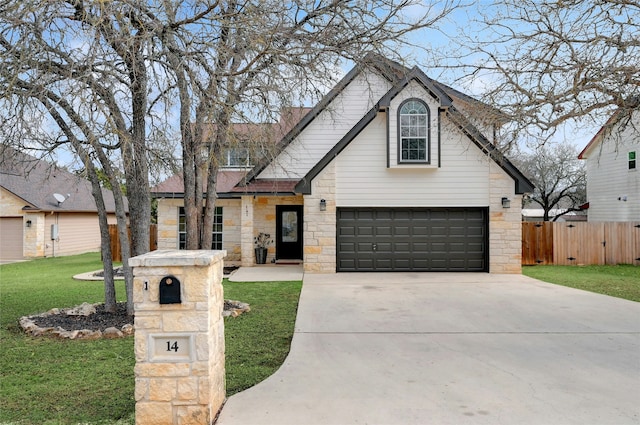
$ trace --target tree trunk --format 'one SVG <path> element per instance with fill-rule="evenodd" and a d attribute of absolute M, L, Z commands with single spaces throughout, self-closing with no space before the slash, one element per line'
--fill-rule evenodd
<path fill-rule="evenodd" d="M 101 186 L 94 166 L 88 153 L 76 139 L 72 137 L 71 141 L 74 148 L 83 161 L 92 189 L 92 194 L 94 198 L 98 214 L 101 243 L 101 257 L 103 264 L 104 287 L 105 301 L 105 312 L 116 313 L 116 293 L 113 268 L 113 260 L 111 250 L 111 240 L 109 230 L 108 217 Z"/>
<path fill-rule="evenodd" d="M 116 313 L 116 293 L 113 268 L 113 261 L 111 249 L 111 240 L 109 230 L 108 218 L 106 208 L 99 181 L 94 167 L 92 163 L 87 161 L 84 166 L 87 169 L 92 186 L 92 191 L 98 212 L 99 224 L 101 239 L 101 256 L 103 264 L 104 279 L 105 311 L 111 313 Z"/>

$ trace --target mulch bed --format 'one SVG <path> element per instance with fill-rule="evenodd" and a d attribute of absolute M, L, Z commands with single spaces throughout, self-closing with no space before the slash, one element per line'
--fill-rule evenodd
<path fill-rule="evenodd" d="M 126 303 L 117 303 L 116 313 L 109 313 L 105 311 L 104 304 L 96 305 L 96 312 L 87 316 L 59 314 L 53 314 L 45 316 L 34 316 L 30 318 L 36 325 L 42 328 L 53 327 L 60 327 L 68 331 L 88 329 L 89 330 L 99 330 L 103 331 L 110 327 L 114 327 L 118 329 L 127 324 L 133 324 L 134 316 L 128 316 L 126 312 Z"/>
<path fill-rule="evenodd" d="M 115 313 L 109 313 L 105 311 L 104 304 L 95 305 L 96 312 L 88 315 L 49 314 L 30 316 L 29 318 L 34 324 L 40 328 L 61 328 L 66 331 L 79 331 L 84 330 L 104 332 L 108 328 L 122 329 L 123 326 L 134 323 L 134 316 L 128 316 L 126 312 L 126 303 L 117 303 Z M 223 317 L 236 317 L 245 312 L 251 311 L 248 304 L 232 300 L 224 300 Z"/>

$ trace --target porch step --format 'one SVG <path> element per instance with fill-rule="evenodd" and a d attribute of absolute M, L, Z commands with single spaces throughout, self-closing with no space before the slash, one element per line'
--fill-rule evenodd
<path fill-rule="evenodd" d="M 303 262 L 302 260 L 298 260 L 292 259 L 294 260 L 286 259 L 275 260 L 275 264 L 280 265 L 296 265 L 303 264 Z"/>

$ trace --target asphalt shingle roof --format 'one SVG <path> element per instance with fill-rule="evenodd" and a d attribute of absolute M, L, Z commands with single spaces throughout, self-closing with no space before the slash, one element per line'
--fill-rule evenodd
<path fill-rule="evenodd" d="M 26 154 L 3 144 L 0 148 L 0 186 L 26 202 L 23 209 L 62 212 L 97 212 L 89 181 L 45 161 Z M 108 212 L 115 212 L 115 205 L 111 191 L 103 188 L 103 194 Z M 60 203 L 54 198 L 54 192 L 63 195 L 66 199 Z"/>

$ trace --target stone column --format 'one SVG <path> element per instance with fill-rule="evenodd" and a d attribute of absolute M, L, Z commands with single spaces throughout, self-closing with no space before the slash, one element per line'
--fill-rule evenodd
<path fill-rule="evenodd" d="M 188 251 L 166 250 L 152 252 L 130 259 L 129 264 L 133 267 L 134 279 L 135 335 L 135 397 L 136 401 L 135 416 L 137 425 L 164 425 L 211 424 L 225 399 L 224 324 L 222 317 L 224 302 L 222 284 L 224 251 Z"/>
<path fill-rule="evenodd" d="M 254 265 L 254 213 L 253 196 L 241 196 L 241 265 L 245 267 Z"/>
<path fill-rule="evenodd" d="M 490 167 L 490 206 L 489 229 L 490 272 L 504 274 L 520 274 L 522 270 L 522 220 L 521 211 L 522 195 L 515 195 L 515 183 L 499 166 L 492 161 Z M 510 198 L 510 208 L 502 208 L 502 197 Z"/>

